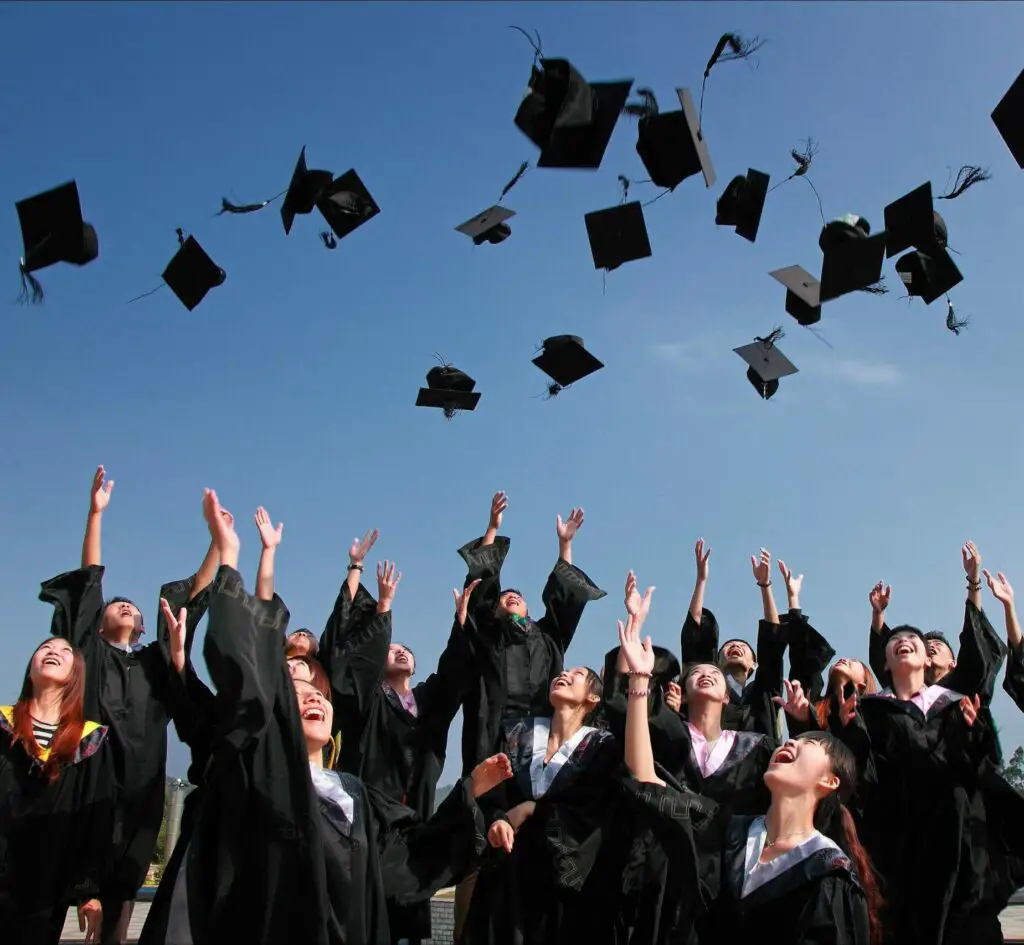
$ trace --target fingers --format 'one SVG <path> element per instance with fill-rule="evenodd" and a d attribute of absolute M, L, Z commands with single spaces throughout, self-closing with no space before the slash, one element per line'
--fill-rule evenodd
<path fill-rule="evenodd" d="M 178 617 L 178 623 L 179 627 L 185 627 L 187 624 L 187 609 L 184 607 L 182 607 L 179 612 Z"/>
<path fill-rule="evenodd" d="M 620 647 L 625 647 L 627 640 L 626 631 L 622 620 L 617 620 L 617 628 Z"/>
<path fill-rule="evenodd" d="M 78 923 L 80 932 L 85 932 L 86 926 L 85 915 L 81 906 L 79 906 L 77 910 Z"/>
<path fill-rule="evenodd" d="M 643 648 L 646 653 L 650 653 L 653 645 L 651 637 L 647 636 L 643 641 Z"/>

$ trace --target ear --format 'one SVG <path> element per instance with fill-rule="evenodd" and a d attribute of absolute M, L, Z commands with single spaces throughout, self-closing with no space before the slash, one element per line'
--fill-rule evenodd
<path fill-rule="evenodd" d="M 955 668 L 957 666 L 957 662 L 956 658 L 952 658 L 949 667 L 951 670 Z"/>
<path fill-rule="evenodd" d="M 601 702 L 601 697 L 593 693 L 588 693 L 586 698 L 586 702 L 595 705 Z"/>
<path fill-rule="evenodd" d="M 828 793 L 838 791 L 840 784 L 840 779 L 835 773 L 828 773 L 819 781 L 819 785 Z"/>

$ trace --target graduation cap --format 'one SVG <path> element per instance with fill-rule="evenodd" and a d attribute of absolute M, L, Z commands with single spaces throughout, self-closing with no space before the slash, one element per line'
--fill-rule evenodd
<path fill-rule="evenodd" d="M 316 200 L 316 206 L 338 239 L 342 239 L 373 217 L 380 213 L 380 209 L 359 177 L 355 170 L 349 170 L 329 184 L 319 195 Z"/>
<path fill-rule="evenodd" d="M 498 203 L 457 227 L 456 231 L 464 234 L 473 239 L 474 245 L 480 245 L 485 242 L 493 244 L 501 243 L 511 235 L 511 228 L 506 221 L 515 215 L 515 211 L 501 206 L 501 201 L 526 173 L 530 166 L 528 161 L 523 161 L 513 177 L 502 190 Z"/>
<path fill-rule="evenodd" d="M 165 268 L 162 277 L 167 285 L 189 311 L 194 310 L 210 290 L 223 284 L 226 278 L 226 272 L 217 266 L 194 237 L 190 236 L 180 244 L 178 251 Z"/>
<path fill-rule="evenodd" d="M 60 262 L 83 266 L 98 258 L 98 237 L 93 226 L 83 221 L 80 200 L 76 182 L 72 180 L 55 188 L 17 202 L 16 207 L 23 239 L 24 255 L 20 260 L 21 290 L 19 301 L 39 304 L 43 298 L 43 288 L 31 273 Z"/>
<path fill-rule="evenodd" d="M 333 181 L 333 172 L 324 170 L 309 170 L 306 163 L 306 148 L 304 145 L 301 150 L 288 188 L 272 197 L 258 203 L 246 204 L 235 204 L 222 197 L 222 207 L 217 216 L 225 213 L 238 214 L 247 214 L 260 211 L 282 196 L 285 198 L 281 207 L 281 216 L 286 235 L 290 234 L 295 216 L 311 213 L 320 194 Z"/>
<path fill-rule="evenodd" d="M 544 339 L 542 352 L 531 362 L 555 382 L 549 389 L 549 393 L 553 396 L 563 389 L 604 367 L 603 363 L 586 350 L 581 337 L 573 335 L 559 335 Z"/>
<path fill-rule="evenodd" d="M 783 377 L 798 373 L 798 369 L 793 365 L 777 347 L 776 342 L 785 335 L 781 328 L 776 328 L 768 336 L 755 338 L 755 342 L 733 350 L 748 364 L 747 379 L 764 400 L 769 400 L 779 388 L 779 380 Z"/>
<path fill-rule="evenodd" d="M 795 265 L 770 272 L 769 275 L 786 287 L 787 291 L 785 308 L 786 312 L 795 318 L 800 325 L 808 328 L 821 320 L 820 282 L 803 268 Z"/>
<path fill-rule="evenodd" d="M 898 259 L 895 268 L 911 297 L 919 297 L 928 305 L 946 294 L 963 280 L 963 276 L 947 251 L 943 248 L 937 248 L 931 252 L 911 251 Z"/>
<path fill-rule="evenodd" d="M 855 291 L 864 290 L 880 282 L 885 258 L 887 235 L 884 231 L 871 237 L 869 221 L 855 214 L 848 214 L 824 225 L 819 238 L 819 245 L 823 253 L 823 259 L 819 295 L 820 303 L 825 303 Z"/>
<path fill-rule="evenodd" d="M 715 183 L 716 177 L 707 144 L 701 133 L 699 116 L 688 89 L 675 89 L 682 108 L 678 111 L 661 113 L 653 93 L 650 89 L 639 89 L 642 102 L 627 104 L 624 109 L 625 114 L 639 117 L 636 151 L 649 175 L 651 182 L 660 187 L 673 189 L 688 177 L 702 172 L 707 188 Z"/>
<path fill-rule="evenodd" d="M 770 179 L 768 174 L 749 168 L 747 174 L 734 177 L 716 204 L 716 225 L 733 226 L 737 234 L 751 242 L 755 242 L 768 190 Z"/>
<path fill-rule="evenodd" d="M 481 392 L 474 392 L 476 381 L 451 364 L 443 363 L 429 370 L 426 376 L 427 388 L 420 388 L 416 402 L 416 407 L 430 407 L 442 409 L 447 420 L 452 419 L 457 411 L 464 410 L 471 411 L 475 409 L 481 396 Z"/>
<path fill-rule="evenodd" d="M 595 268 L 611 271 L 628 262 L 650 257 L 652 252 L 640 202 L 634 201 L 586 214 L 584 218 L 594 262 Z"/>
<path fill-rule="evenodd" d="M 517 111 L 514 123 L 542 152 L 537 162 L 538 167 L 585 169 L 599 168 L 618 119 L 632 86 L 633 79 L 608 82 L 588 83 L 569 61 L 564 59 L 547 59 L 539 55 L 539 44 L 533 44 L 538 57 L 532 69 L 527 92 Z"/>
<path fill-rule="evenodd" d="M 1019 167 L 1024 169 L 1024 69 L 1022 71 L 993 111 L 991 115 L 992 120 Z"/>

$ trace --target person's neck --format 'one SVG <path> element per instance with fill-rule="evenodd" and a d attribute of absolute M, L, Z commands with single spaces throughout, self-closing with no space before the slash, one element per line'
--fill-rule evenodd
<path fill-rule="evenodd" d="M 583 713 L 579 707 L 567 706 L 562 705 L 555 708 L 550 725 L 549 742 L 555 742 L 559 747 L 573 737 L 583 725 Z"/>
<path fill-rule="evenodd" d="M 921 668 L 892 674 L 892 691 L 900 701 L 906 701 L 910 699 L 920 691 L 925 685 L 925 669 Z"/>
<path fill-rule="evenodd" d="M 722 732 L 721 721 L 723 704 L 715 700 L 704 698 L 689 699 L 688 720 L 704 737 L 708 741 L 718 740 Z"/>
<path fill-rule="evenodd" d="M 323 768 L 323 750 L 324 746 L 315 746 L 314 744 L 307 742 L 308 759 L 310 764 L 321 769 Z"/>
<path fill-rule="evenodd" d="M 793 847 L 798 845 L 814 832 L 814 814 L 816 803 L 812 795 L 803 794 L 795 796 L 773 797 L 765 818 L 767 835 L 766 840 L 781 847 Z"/>
<path fill-rule="evenodd" d="M 938 683 L 951 672 L 951 668 L 945 667 L 934 667 L 925 673 L 925 683 L 928 685 L 934 685 Z"/>
<path fill-rule="evenodd" d="M 103 640 L 111 645 L 122 649 L 126 649 L 131 645 L 134 632 L 133 630 L 123 634 L 116 630 L 112 631 L 102 628 L 100 634 Z"/>
<path fill-rule="evenodd" d="M 404 672 L 400 672 L 386 677 L 385 682 L 393 691 L 402 696 L 408 696 L 412 690 L 410 684 L 410 676 Z"/>
<path fill-rule="evenodd" d="M 62 698 L 62 691 L 59 687 L 51 686 L 35 692 L 28 704 L 29 714 L 38 721 L 49 724 L 55 724 L 59 723 Z"/>
<path fill-rule="evenodd" d="M 731 666 L 726 668 L 725 673 L 733 678 L 739 684 L 741 688 L 745 686 L 752 671 L 740 666 Z"/>

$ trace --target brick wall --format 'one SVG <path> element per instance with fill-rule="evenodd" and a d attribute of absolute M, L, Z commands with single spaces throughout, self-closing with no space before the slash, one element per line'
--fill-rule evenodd
<path fill-rule="evenodd" d="M 423 945 L 452 945 L 454 925 L 454 900 L 450 898 L 431 900 L 431 917 L 432 939 Z"/>

